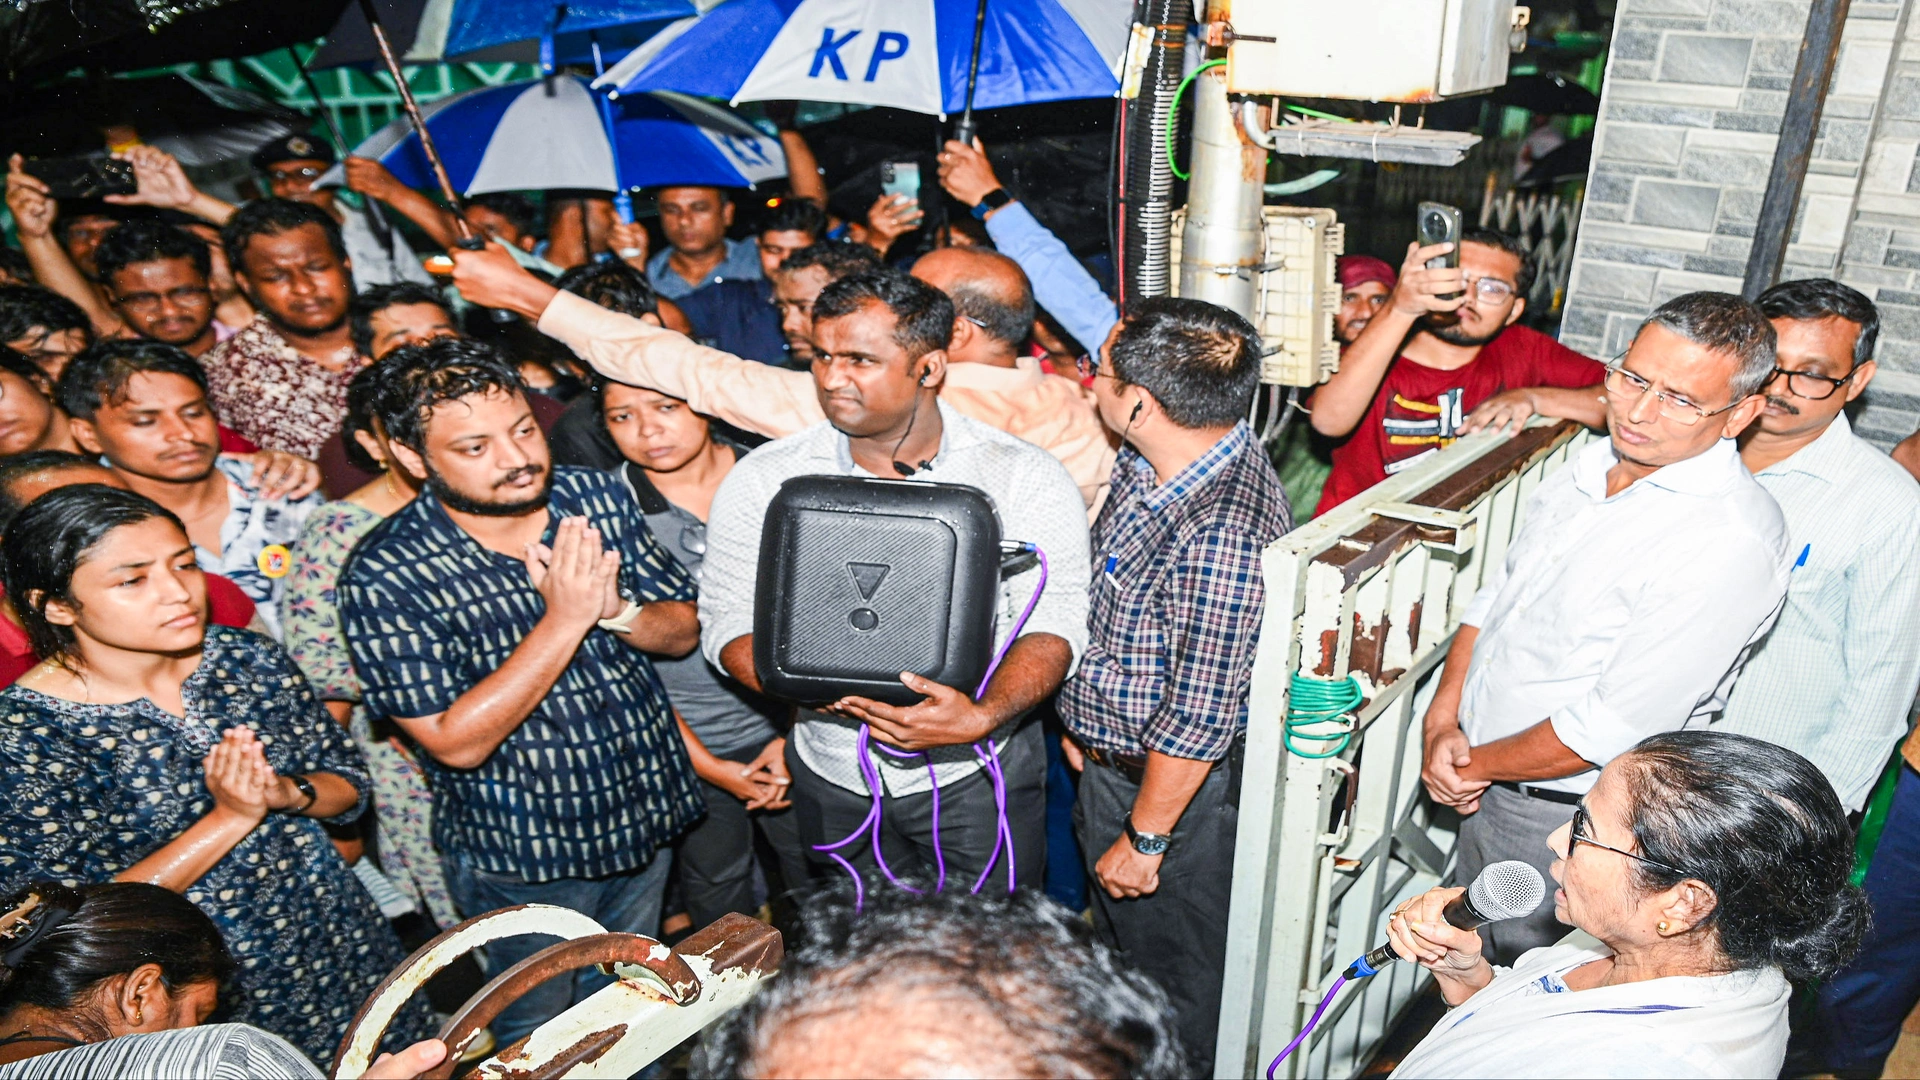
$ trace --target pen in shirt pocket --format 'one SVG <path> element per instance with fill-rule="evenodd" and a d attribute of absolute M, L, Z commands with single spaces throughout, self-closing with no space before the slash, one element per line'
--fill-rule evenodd
<path fill-rule="evenodd" d="M 1105 560 L 1103 572 L 1103 576 L 1110 585 L 1117 590 L 1121 587 L 1115 573 L 1119 566 L 1119 560 L 1114 556 L 1109 555 Z"/>
<path fill-rule="evenodd" d="M 1806 565 L 1810 554 L 1811 546 L 1809 542 L 1803 549 L 1793 565 L 1790 569 L 1791 573 Z"/>

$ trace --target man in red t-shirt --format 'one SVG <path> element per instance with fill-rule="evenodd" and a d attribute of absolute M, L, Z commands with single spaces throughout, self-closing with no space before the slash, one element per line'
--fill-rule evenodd
<path fill-rule="evenodd" d="M 1449 245 L 1411 246 L 1387 303 L 1343 354 L 1339 370 L 1311 399 L 1311 425 L 1323 435 L 1348 438 L 1333 452 L 1333 466 L 1314 514 L 1322 514 L 1425 456 L 1482 427 L 1510 425 L 1515 432 L 1531 415 L 1575 419 L 1594 427 L 1603 426 L 1602 365 L 1529 328 L 1514 325 L 1524 312 L 1535 271 L 1531 258 L 1516 240 L 1493 230 L 1469 229 L 1462 235 L 1460 268 L 1427 269 L 1427 261 L 1447 253 Z"/>

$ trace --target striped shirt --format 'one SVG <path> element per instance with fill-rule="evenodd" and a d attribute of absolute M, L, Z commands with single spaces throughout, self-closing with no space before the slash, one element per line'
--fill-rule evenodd
<path fill-rule="evenodd" d="M 246 1024 L 230 1023 L 128 1035 L 99 1042 L 45 1053 L 0 1066 L 0 1080 L 88 1080 L 110 1077 L 120 1080 L 318 1080 L 325 1074 L 283 1038 Z"/>
<path fill-rule="evenodd" d="M 1785 606 L 1772 631 L 1746 664 L 1715 727 L 1777 743 L 1804 755 L 1825 773 L 1847 810 L 1860 809 L 1895 746 L 1906 733 L 1908 712 L 1920 680 L 1920 484 L 1886 455 L 1855 436 L 1843 414 L 1816 441 L 1755 475 L 1785 513 L 1796 565 L 1790 576 Z"/>
<path fill-rule="evenodd" d="M 1130 447 L 1121 452 L 1113 474 L 1112 491 L 1093 529 L 1095 572 L 1089 611 L 1089 643 L 1078 674 L 1063 685 L 1056 705 L 1073 735 L 1092 747 L 1131 755 L 1150 750 L 1181 758 L 1212 761 L 1222 758 L 1247 722 L 1247 692 L 1264 604 L 1261 550 L 1292 527 L 1286 495 L 1262 447 L 1243 421 L 1169 482 L 1158 483 L 1152 464 Z"/>
<path fill-rule="evenodd" d="M 639 869 L 705 810 L 661 682 L 647 658 L 608 630 L 589 631 L 570 664 L 524 722 L 478 768 L 453 770 L 424 755 L 434 794 L 434 840 L 444 855 L 463 855 L 476 869 L 534 882 L 597 877 Z M 413 719 L 442 713 L 510 657 L 545 613 L 545 601 L 530 582 L 523 560 L 487 550 L 454 523 L 430 489 L 371 531 L 355 550 L 342 573 L 341 620 L 371 714 Z M 636 602 L 694 599 L 693 581 L 650 533 L 631 494 L 613 477 L 594 470 L 554 467 L 546 544 L 564 516 L 585 516 L 620 557 L 619 589 Z"/>

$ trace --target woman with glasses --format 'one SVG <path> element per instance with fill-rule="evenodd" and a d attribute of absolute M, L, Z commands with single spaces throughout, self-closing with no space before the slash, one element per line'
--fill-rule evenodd
<path fill-rule="evenodd" d="M 1575 929 L 1558 944 L 1529 951 L 1511 968 L 1493 968 L 1481 955 L 1481 936 L 1446 924 L 1442 908 L 1463 889 L 1439 887 L 1401 904 L 1389 917 L 1389 937 L 1398 954 L 1432 971 L 1451 1010 L 1393 1073 L 1395 1077 L 1554 1076 L 1749 1077 L 1777 1075 L 1784 1058 L 1793 985 L 1826 979 L 1854 954 L 1870 920 L 1865 896 L 1849 881 L 1854 856 L 1851 829 L 1829 782 L 1803 757 L 1774 744 L 1717 731 L 1687 730 L 1652 736 L 1609 763 L 1568 824 L 1545 840 L 1554 852 L 1554 914 Z"/>
<path fill-rule="evenodd" d="M 787 795 L 780 707 L 719 674 L 697 650 L 679 660 L 654 656 L 653 663 L 673 705 L 709 810 L 705 818 L 678 842 L 676 864 L 692 927 L 702 927 L 730 911 L 753 915 L 759 908 L 753 885 L 754 831 L 757 826 L 777 853 L 788 888 L 804 882 L 807 867 Z M 678 398 L 603 379 L 596 391 L 605 425 L 626 461 L 616 470 L 633 494 L 652 532 L 692 575 L 699 576 L 707 549 L 706 520 L 716 491 L 746 449 L 714 433 L 710 421 Z"/>

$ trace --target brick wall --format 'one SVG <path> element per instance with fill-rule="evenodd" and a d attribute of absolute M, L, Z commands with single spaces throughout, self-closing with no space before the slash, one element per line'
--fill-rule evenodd
<path fill-rule="evenodd" d="M 1596 149 L 1561 335 L 1569 345 L 1602 359 L 1622 352 L 1642 317 L 1665 298 L 1703 288 L 1738 292 L 1809 7 L 1808 0 L 1621 0 L 1596 136 Z M 1886 446 L 1920 428 L 1920 168 L 1920 19 L 1910 19 L 1906 4 L 1853 0 L 1782 277 L 1835 276 L 1875 298 L 1883 313 L 1879 374 L 1855 420 L 1860 433 Z"/>

